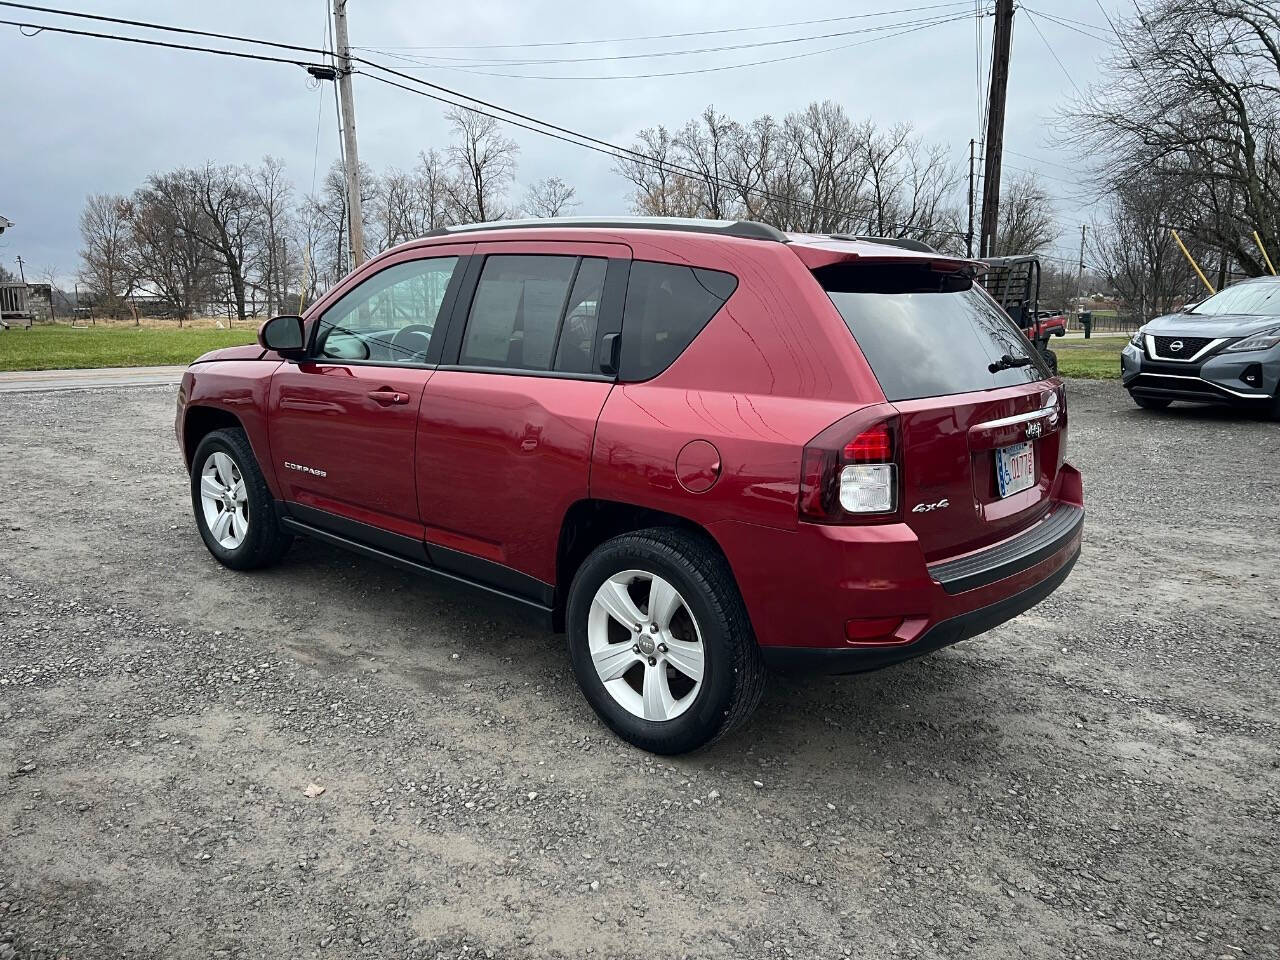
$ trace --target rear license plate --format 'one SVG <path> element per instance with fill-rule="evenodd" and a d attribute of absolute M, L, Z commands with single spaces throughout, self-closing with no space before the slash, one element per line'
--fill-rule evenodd
<path fill-rule="evenodd" d="M 1032 487 L 1035 481 L 1034 462 L 1034 448 L 1031 440 L 1000 448 L 995 451 L 999 496 L 1003 498 Z"/>

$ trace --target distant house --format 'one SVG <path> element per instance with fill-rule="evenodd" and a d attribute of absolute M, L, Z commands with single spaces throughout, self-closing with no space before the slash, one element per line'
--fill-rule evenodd
<path fill-rule="evenodd" d="M 15 321 L 29 328 L 33 318 L 28 302 L 28 288 L 24 282 L 0 282 L 0 328 L 7 330 L 10 325 L 9 321 Z M 0 234 L 14 226 L 13 222 L 0 215 Z"/>

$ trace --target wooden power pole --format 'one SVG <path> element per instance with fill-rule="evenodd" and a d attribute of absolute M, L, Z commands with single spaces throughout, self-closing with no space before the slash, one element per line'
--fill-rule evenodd
<path fill-rule="evenodd" d="M 966 242 L 966 256 L 973 257 L 974 228 L 974 211 L 975 189 L 974 179 L 975 169 L 975 140 L 971 137 L 969 147 L 969 163 L 967 203 L 968 211 Z"/>
<path fill-rule="evenodd" d="M 346 7 L 348 0 L 333 0 L 334 33 L 338 63 L 338 83 L 341 109 L 345 159 L 345 175 L 348 198 L 349 226 L 349 244 L 353 269 L 362 265 L 366 259 L 364 246 L 359 159 L 357 149 L 354 105 L 351 76 L 353 71 L 348 34 Z"/>
<path fill-rule="evenodd" d="M 991 76 L 986 137 L 980 239 L 980 256 L 993 256 L 998 225 L 1004 123 L 1015 0 L 996 0 Z"/>

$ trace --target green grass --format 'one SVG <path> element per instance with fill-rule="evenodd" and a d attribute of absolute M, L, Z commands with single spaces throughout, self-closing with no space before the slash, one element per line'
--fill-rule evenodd
<path fill-rule="evenodd" d="M 1057 355 L 1059 371 L 1064 377 L 1096 379 L 1118 379 L 1120 375 L 1120 353 L 1130 337 L 1126 335 L 1076 340 L 1054 339 L 1050 346 Z"/>
<path fill-rule="evenodd" d="M 37 326 L 29 330 L 13 329 L 0 333 L 0 371 L 87 368 L 185 364 L 202 354 L 215 348 L 254 342 L 257 327 L 246 323 L 245 327 L 228 330 L 213 328 L 189 329 L 145 327 L 98 327 Z"/>
<path fill-rule="evenodd" d="M 185 364 L 205 352 L 219 347 L 250 343 L 256 338 L 256 328 L 247 326 L 230 330 L 212 328 L 190 329 L 145 327 L 94 327 L 38 326 L 29 331 L 11 330 L 0 334 L 0 370 L 32 370 Z M 1128 336 L 1108 336 L 1084 340 L 1054 339 L 1051 345 L 1058 357 L 1060 370 L 1065 377 L 1114 379 L 1119 377 L 1119 354 Z"/>

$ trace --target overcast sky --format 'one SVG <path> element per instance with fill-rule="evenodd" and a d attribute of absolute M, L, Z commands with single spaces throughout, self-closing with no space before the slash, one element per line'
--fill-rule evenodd
<path fill-rule="evenodd" d="M 416 70 L 419 76 L 613 142 L 629 144 L 637 129 L 660 123 L 675 128 L 709 104 L 741 121 L 765 113 L 778 117 L 818 99 L 838 100 L 855 119 L 869 117 L 882 126 L 908 120 L 926 137 L 946 144 L 962 170 L 978 123 L 973 0 L 938 7 L 939 0 L 823 0 L 802 4 L 743 0 L 634 2 L 475 0 L 465 4 L 350 0 L 351 43 L 406 55 L 497 60 L 617 56 L 839 34 L 800 42 L 650 59 L 476 67 Z M 0 26 L 0 89 L 5 91 L 0 153 L 0 214 L 17 224 L 0 239 L 0 260 L 12 271 L 17 254 L 27 263 L 27 278 L 49 266 L 68 284 L 78 268 L 78 215 L 87 194 L 132 192 L 151 172 L 204 163 L 255 163 L 266 153 L 282 158 L 300 194 L 310 190 L 315 157 L 321 175 L 339 151 L 332 88 L 310 89 L 300 68 L 48 33 L 29 38 Z M 1091 208 L 1080 200 L 1085 162 L 1053 144 L 1052 115 L 1074 89 L 1050 52 L 1052 48 L 1081 89 L 1092 82 L 1107 45 L 1023 10 L 1015 23 L 1006 133 L 1006 168 L 1036 169 L 1059 202 L 1063 231 L 1054 252 L 1074 258 L 1080 222 L 1090 220 Z M 66 0 L 71 9 L 319 47 L 325 32 L 325 0 L 222 0 L 218 3 Z M 448 143 L 442 105 L 356 76 L 355 91 L 360 157 L 375 169 L 412 166 L 419 150 Z M 579 214 L 627 213 L 627 186 L 606 157 L 514 128 L 508 132 L 522 147 L 515 197 L 532 181 L 556 174 L 578 187 Z M 442 47 L 607 39 L 747 27 L 904 9 L 912 12 L 769 29 L 605 44 L 479 50 Z M 776 63 L 679 76 L 577 80 L 498 77 L 475 71 L 582 77 L 691 70 L 790 56 L 855 43 L 859 45 Z M 1107 28 L 1097 1 L 1034 0 L 1036 9 Z M 0 18 L 156 37 L 138 30 L 0 8 Z M 968 12 L 968 17 L 895 36 L 850 31 Z M 989 49 L 991 19 L 983 20 L 983 46 Z M 1112 17 L 1126 3 L 1101 0 Z"/>

